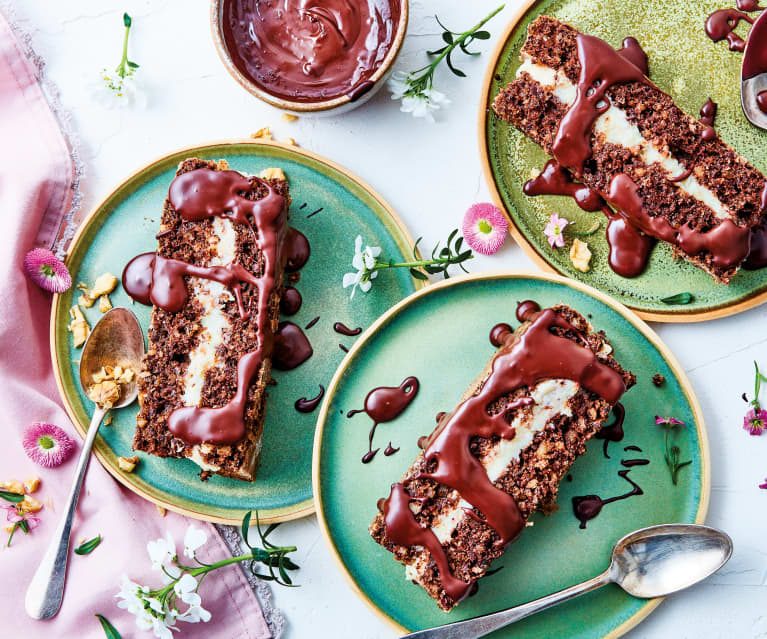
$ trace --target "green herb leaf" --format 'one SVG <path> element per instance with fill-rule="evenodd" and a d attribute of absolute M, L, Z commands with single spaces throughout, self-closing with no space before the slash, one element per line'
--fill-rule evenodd
<path fill-rule="evenodd" d="M 74 552 L 79 555 L 86 555 L 92 552 L 101 542 L 102 539 L 100 535 L 87 541 L 82 543 L 81 545 L 74 549 Z"/>
<path fill-rule="evenodd" d="M 122 639 L 120 634 L 114 626 L 103 616 L 99 614 L 94 614 L 99 620 L 104 631 L 105 635 L 108 639 Z"/>
<path fill-rule="evenodd" d="M 684 292 L 664 298 L 663 297 L 660 301 L 665 304 L 672 305 L 684 305 L 689 303 L 694 300 L 694 296 L 688 292 Z"/>
<path fill-rule="evenodd" d="M 448 31 L 444 31 L 442 35 L 442 39 L 449 45 L 453 44 L 453 38 L 452 33 Z"/>
<path fill-rule="evenodd" d="M 250 549 L 251 547 L 248 541 L 248 532 L 250 524 L 251 517 L 252 511 L 249 511 L 243 518 L 241 528 L 241 532 L 243 539 L 243 541 L 247 544 Z"/>
<path fill-rule="evenodd" d="M 24 500 L 24 495 L 22 495 L 4 490 L 0 490 L 0 496 L 7 501 L 14 503 L 18 503 Z"/>
<path fill-rule="evenodd" d="M 419 270 L 415 268 L 410 268 L 410 273 L 415 279 L 419 280 L 424 281 L 428 280 L 428 276 Z"/>
<path fill-rule="evenodd" d="M 123 18 L 124 26 L 127 28 L 131 27 L 132 23 L 132 19 L 131 18 L 127 13 L 128 12 L 124 13 Z"/>
<path fill-rule="evenodd" d="M 482 31 L 477 31 L 472 34 L 472 38 L 475 39 L 482 40 L 486 40 L 490 38 L 491 37 L 489 32 L 484 30 L 480 30 Z"/>
<path fill-rule="evenodd" d="M 18 527 L 26 534 L 30 533 L 29 532 L 29 526 L 26 520 L 22 520 L 18 522 Z"/>
<path fill-rule="evenodd" d="M 127 65 L 132 68 L 135 69 L 139 68 L 140 65 L 132 61 L 127 61 Z"/>

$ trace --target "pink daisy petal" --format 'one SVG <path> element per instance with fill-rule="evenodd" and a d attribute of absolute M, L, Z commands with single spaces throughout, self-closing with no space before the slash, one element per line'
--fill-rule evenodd
<path fill-rule="evenodd" d="M 502 212 L 496 207 L 489 203 L 477 203 L 468 208 L 464 217 L 462 227 L 462 233 L 468 245 L 477 252 L 486 255 L 492 255 L 500 249 L 505 239 L 508 223 Z"/>
<path fill-rule="evenodd" d="M 71 276 L 66 266 L 49 250 L 41 248 L 36 248 L 27 253 L 23 263 L 25 271 L 32 281 L 45 290 L 50 292 L 61 293 L 69 289 L 72 285 Z"/>
<path fill-rule="evenodd" d="M 759 488 L 762 489 L 767 489 L 767 478 L 765 478 L 764 483 L 760 484 L 759 483 Z"/>
<path fill-rule="evenodd" d="M 26 430 L 23 437 L 23 446 L 26 453 L 33 461 L 42 466 L 50 468 L 57 466 L 67 459 L 74 449 L 74 442 L 60 427 L 50 424 L 37 422 L 30 425 Z"/>
<path fill-rule="evenodd" d="M 7 507 L 8 512 L 7 515 L 7 521 L 13 522 L 17 522 L 22 521 L 23 517 L 19 514 L 18 509 L 14 506 L 10 506 L 12 507 Z"/>
<path fill-rule="evenodd" d="M 31 530 L 35 528 L 39 525 L 40 521 L 40 519 L 36 517 L 30 516 L 29 516 L 24 520 L 26 521 L 29 528 Z"/>

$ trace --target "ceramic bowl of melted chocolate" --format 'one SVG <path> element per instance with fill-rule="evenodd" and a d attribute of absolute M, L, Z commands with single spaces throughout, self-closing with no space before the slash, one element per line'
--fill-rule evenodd
<path fill-rule="evenodd" d="M 211 0 L 211 21 L 214 43 L 228 71 L 249 92 L 277 108 L 294 113 L 336 113 L 354 108 L 369 99 L 384 83 L 400 50 L 406 32 L 408 17 L 408 0 Z"/>

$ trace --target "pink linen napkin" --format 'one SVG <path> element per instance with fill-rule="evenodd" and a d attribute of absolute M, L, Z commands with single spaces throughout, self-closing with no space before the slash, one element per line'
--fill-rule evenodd
<path fill-rule="evenodd" d="M 69 146 L 38 82 L 39 70 L 28 58 L 5 18 L 0 13 L 0 139 L 4 144 L 0 160 L 0 381 L 0 412 L 4 436 L 0 448 L 0 480 L 41 477 L 41 487 L 33 496 L 47 504 L 39 514 L 40 525 L 26 536 L 17 530 L 10 548 L 4 547 L 8 536 L 0 529 L 0 637 L 104 637 L 94 613 L 100 613 L 110 620 L 125 637 L 152 635 L 138 630 L 131 615 L 115 606 L 121 573 L 127 574 L 133 581 L 156 588 L 162 584 L 159 573 L 151 570 L 145 544 L 171 531 L 181 554 L 184 532 L 191 521 L 170 512 L 163 518 L 151 503 L 140 499 L 112 479 L 94 458 L 89 467 L 73 531 L 72 548 L 82 539 L 102 535 L 103 543 L 89 556 L 70 555 L 68 577 L 62 608 L 58 615 L 49 621 L 33 621 L 24 612 L 25 590 L 61 516 L 74 471 L 74 458 L 54 469 L 41 469 L 25 456 L 21 443 L 23 429 L 34 420 L 58 424 L 79 442 L 79 438 L 60 405 L 51 366 L 48 330 L 51 297 L 26 278 L 21 264 L 27 251 L 36 246 L 51 246 L 72 203 L 74 172 Z M 199 624 L 179 623 L 182 637 L 206 637 L 266 639 L 271 636 L 258 601 L 237 564 L 218 570 L 207 578 L 201 589 L 202 605 L 212 613 L 212 621 Z M 214 526 L 199 522 L 209 539 L 200 556 L 207 563 L 231 556 Z"/>

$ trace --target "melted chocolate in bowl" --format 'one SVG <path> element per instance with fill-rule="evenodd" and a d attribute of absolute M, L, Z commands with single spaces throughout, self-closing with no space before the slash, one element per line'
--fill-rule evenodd
<path fill-rule="evenodd" d="M 241 73 L 261 89 L 278 98 L 307 103 L 325 101 L 348 95 L 353 101 L 373 85 L 368 81 L 381 65 L 392 46 L 400 18 L 400 0 L 221 0 L 221 31 L 226 47 L 234 65 Z"/>

